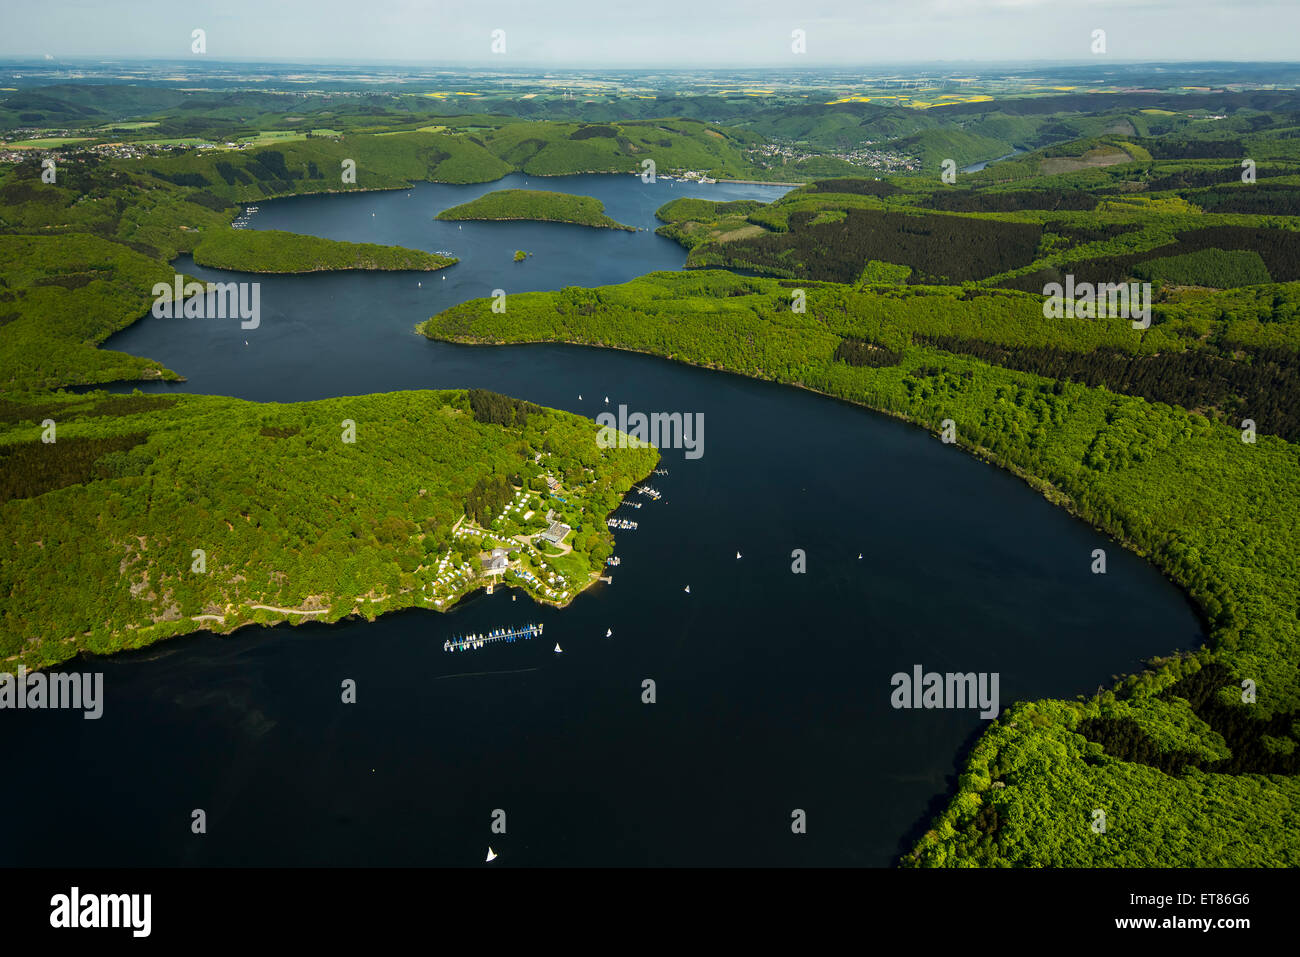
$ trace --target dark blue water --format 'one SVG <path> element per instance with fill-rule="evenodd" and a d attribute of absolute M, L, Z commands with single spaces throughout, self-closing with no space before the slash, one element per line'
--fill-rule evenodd
<path fill-rule="evenodd" d="M 966 173 L 970 173 L 982 170 L 991 165 L 1013 157 L 1024 152 L 1023 150 L 1013 150 L 1012 152 L 990 160 L 975 163 L 962 168 L 959 172 Z"/>
<path fill-rule="evenodd" d="M 431 312 L 490 287 L 541 288 L 622 280 L 651 269 L 680 267 L 682 250 L 656 236 L 531 223 L 469 224 L 454 238 L 431 215 L 486 188 L 422 186 L 406 193 L 296 199 L 263 205 L 257 225 L 452 251 L 463 258 L 444 283 L 437 274 L 262 276 L 263 325 L 245 333 L 232 322 L 142 320 L 107 346 L 159 359 L 190 378 L 180 389 L 278 401 L 411 388 L 484 387 L 591 416 L 606 406 L 705 414 L 704 457 L 664 451 L 663 501 L 620 511 L 641 525 L 616 537 L 622 567 L 561 612 L 503 593 L 473 598 L 446 615 L 417 609 L 366 622 L 245 630 L 226 638 L 194 636 L 74 668 L 104 670 L 107 702 L 99 722 L 56 712 L 7 712 L 0 739 L 24 768 L 0 794 L 0 816 L 25 823 L 0 844 L 0 864 L 479 864 L 491 843 L 504 865 L 889 865 L 953 786 L 963 752 L 982 723 L 973 711 L 891 709 L 891 675 L 921 663 L 927 670 L 999 672 L 1001 701 L 1086 693 L 1148 656 L 1199 645 L 1203 636 L 1189 605 L 1156 571 L 1052 506 L 1018 480 L 902 423 L 808 393 L 641 356 L 571 346 L 467 347 L 428 342 L 410 330 Z M 615 219 L 643 227 L 669 187 L 626 177 L 573 177 L 543 185 L 600 196 Z M 449 656 L 441 650 L 447 636 L 529 621 L 545 622 L 545 639 Z M 755 195 L 752 187 L 695 186 L 702 195 Z M 1090 574 L 1091 550 L 1107 548 L 1109 574 Z M 209 834 L 190 834 L 191 809 L 207 810 Z M 340 703 L 340 682 L 357 681 L 358 703 Z M 807 834 L 791 833 L 792 810 L 807 812 Z M 792 549 L 806 551 L 807 574 L 792 573 Z M 657 704 L 641 703 L 645 678 L 657 682 Z M 491 833 L 491 813 L 506 811 L 507 834 Z M 521 267 L 508 260 L 516 247 L 538 253 Z M 186 266 L 205 279 L 230 275 Z"/>

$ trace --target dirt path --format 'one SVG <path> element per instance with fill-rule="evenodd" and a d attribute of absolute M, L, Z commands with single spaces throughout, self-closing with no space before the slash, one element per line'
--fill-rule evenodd
<path fill-rule="evenodd" d="M 322 614 L 327 613 L 330 609 L 317 609 L 311 610 L 301 609 L 285 608 L 274 606 L 256 604 L 248 607 L 257 610 L 268 610 L 280 613 L 308 615 Z"/>

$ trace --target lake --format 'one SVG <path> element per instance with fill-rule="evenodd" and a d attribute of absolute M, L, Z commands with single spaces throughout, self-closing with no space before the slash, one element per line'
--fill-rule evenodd
<path fill-rule="evenodd" d="M 261 326 L 241 331 L 236 322 L 141 320 L 105 346 L 159 359 L 189 381 L 141 387 L 286 401 L 414 388 L 483 387 L 593 417 L 605 408 L 704 414 L 704 456 L 664 451 L 661 501 L 618 510 L 641 527 L 616 534 L 620 567 L 565 610 L 543 609 L 508 591 L 476 596 L 446 614 L 414 609 L 368 622 L 244 629 L 231 637 L 192 636 L 69 668 L 105 671 L 104 717 L 86 722 L 77 713 L 9 711 L 0 727 L 9 754 L 23 754 L 23 770 L 0 795 L 0 814 L 21 823 L 0 847 L 3 864 L 479 865 L 491 843 L 504 865 L 891 865 L 951 792 L 965 752 L 984 723 L 973 710 L 894 710 L 891 676 L 920 664 L 927 670 L 998 673 L 1001 702 L 1089 693 L 1146 657 L 1202 644 L 1202 629 L 1188 601 L 1154 569 L 1055 507 L 1015 478 L 898 421 L 810 393 L 632 354 L 566 346 L 473 347 L 427 342 L 412 327 L 447 305 L 491 292 L 611 283 L 684 263 L 683 250 L 651 232 L 628 233 L 555 224 L 434 222 L 437 210 L 526 180 L 515 175 L 497 183 L 264 202 L 253 226 L 453 252 L 462 262 L 441 273 L 262 275 Z M 596 195 L 618 221 L 653 229 L 653 209 L 677 195 L 773 198 L 783 189 L 742 185 L 642 184 L 635 176 L 527 177 L 528 186 Z M 545 623 L 545 638 L 455 655 L 441 650 L 448 636 L 533 621 Z M 1108 549 L 1108 575 L 1089 572 L 1095 547 Z M 207 811 L 208 834 L 190 834 L 191 809 Z M 181 263 L 203 279 L 247 278 Z M 356 680 L 357 704 L 341 704 L 340 683 Z M 791 833 L 794 810 L 807 813 L 807 834 Z M 506 812 L 506 834 L 491 832 L 493 810 Z M 642 703 L 643 680 L 655 681 L 657 702 Z M 792 573 L 793 550 L 805 552 L 807 573 Z M 521 247 L 535 255 L 518 266 L 510 258 Z"/>

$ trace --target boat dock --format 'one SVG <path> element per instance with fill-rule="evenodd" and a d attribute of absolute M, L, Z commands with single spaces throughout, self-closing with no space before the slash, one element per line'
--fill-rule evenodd
<path fill-rule="evenodd" d="M 488 643 L 503 641 L 509 643 L 519 640 L 525 640 L 543 634 L 543 624 L 529 624 L 518 628 L 498 629 L 484 634 L 473 634 L 455 637 L 444 642 L 444 651 L 450 652 L 480 649 Z"/>
<path fill-rule="evenodd" d="M 657 500 L 661 497 L 661 492 L 647 485 L 645 486 L 636 486 L 634 490 L 641 494 L 650 496 L 652 499 Z"/>
<path fill-rule="evenodd" d="M 626 530 L 637 530 L 638 523 L 622 519 L 609 518 L 607 522 L 608 527 Z"/>

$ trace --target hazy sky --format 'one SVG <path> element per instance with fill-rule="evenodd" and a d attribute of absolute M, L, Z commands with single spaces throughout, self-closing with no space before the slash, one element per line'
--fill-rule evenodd
<path fill-rule="evenodd" d="M 653 64 L 696 67 L 785 64 L 793 67 L 944 60 L 1046 61 L 1091 59 L 1092 31 L 1105 29 L 1108 57 L 1123 60 L 1300 60 L 1300 0 L 781 0 L 603 0 L 71 0 L 5 1 L 0 56 L 109 56 L 190 57 L 192 29 L 205 29 L 210 59 L 243 58 L 493 65 L 642 66 Z M 806 32 L 806 54 L 791 53 L 791 32 L 798 28 Z M 491 53 L 491 32 L 505 30 L 505 55 Z"/>

